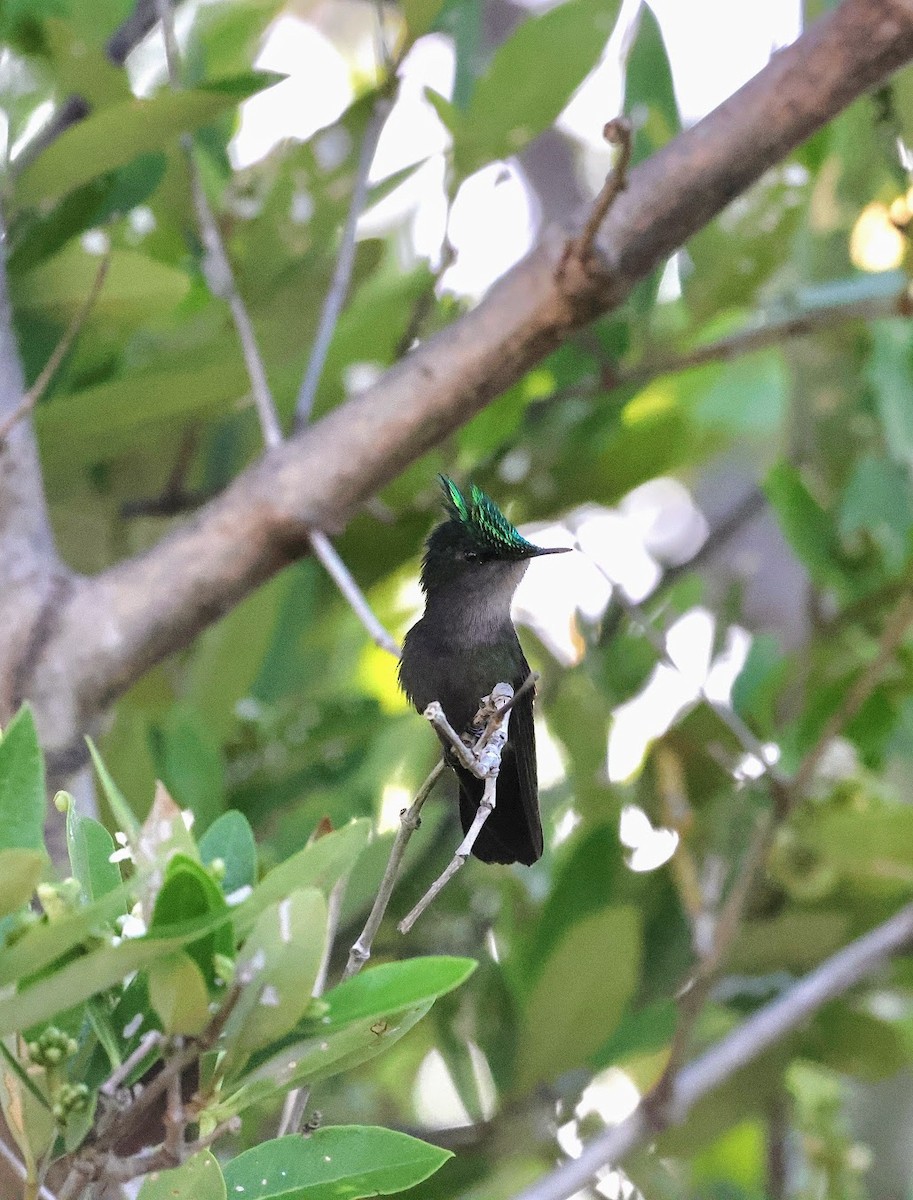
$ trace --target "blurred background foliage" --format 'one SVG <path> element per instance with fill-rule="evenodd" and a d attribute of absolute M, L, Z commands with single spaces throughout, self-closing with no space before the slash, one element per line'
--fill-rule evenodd
<path fill-rule="evenodd" d="M 886 615 L 909 584 L 913 546 L 913 357 L 908 316 L 912 70 L 825 127 L 637 288 L 625 306 L 574 337 L 459 432 L 406 471 L 339 536 L 338 548 L 384 622 L 400 636 L 416 614 L 420 542 L 438 514 L 437 470 L 480 483 L 519 521 L 580 543 L 633 597 L 656 630 L 678 629 L 680 671 L 670 670 L 625 609 L 582 575 L 538 573 L 524 596 L 524 645 L 539 672 L 546 854 L 532 870 L 467 865 L 404 942 L 394 927 L 452 855 L 457 823 L 445 802 L 429 806 L 374 952 L 378 960 L 429 953 L 477 957 L 479 969 L 386 1056 L 314 1088 L 325 1121 L 385 1124 L 455 1148 L 458 1155 L 412 1194 L 425 1200 L 508 1197 L 659 1078 L 675 1024 L 675 995 L 693 961 L 699 930 L 734 880 L 757 814 L 770 803 L 764 779 L 700 691 L 722 661 L 722 695 L 787 770 L 794 770 L 876 651 Z M 188 132 L 287 423 L 335 260 L 363 135 L 381 85 L 374 6 L 346 0 L 294 4 L 289 11 L 319 27 L 348 65 L 353 95 L 335 123 L 241 168 L 229 153 L 241 102 L 277 84 L 254 64 L 266 32 L 285 7 L 276 0 L 223 0 L 177 7 L 185 88 L 167 90 L 158 32 L 138 40 L 122 67 L 130 0 L 5 0 L 0 9 L 8 267 L 15 322 L 30 383 L 91 289 L 103 253 L 111 262 L 100 296 L 35 415 L 50 508 L 64 558 L 89 573 L 152 544 L 259 454 L 260 438 L 227 305 L 210 293 L 179 136 Z M 436 759 L 435 740 L 397 693 L 394 661 L 372 646 L 328 577 L 309 559 L 286 570 L 119 700 L 99 743 L 111 773 L 142 819 L 159 777 L 202 832 L 232 808 L 251 821 L 264 867 L 289 858 L 326 817 L 335 828 L 365 816 L 380 830 L 348 880 L 333 971 L 337 972 L 377 887 L 399 812 Z M 913 1100 L 913 974 L 901 960 L 873 986 L 834 1002 L 801 1032 L 734 1079 L 628 1169 L 646 1196 L 908 1196 L 913 1160 L 888 1148 L 908 1144 Z M 913 894 L 913 657 L 908 643 L 821 766 L 805 805 L 785 827 L 693 1042 L 701 1047 Z M 481 0 L 406 0 L 384 8 L 384 38 L 404 53 L 428 33 L 454 47 L 454 80 L 428 97 L 451 138 L 441 160 L 445 203 L 480 169 L 501 161 L 534 192 L 529 155 L 598 61 L 619 14 L 613 0 L 569 0 L 543 13 L 481 5 Z M 317 417 L 472 302 L 446 288 L 446 252 L 423 259 L 409 243 L 410 206 L 359 241 L 353 281 L 316 402 Z M 635 163 L 676 135 L 681 123 L 661 26 L 648 6 L 624 17 L 622 109 L 635 120 Z M 610 736 L 628 702 L 686 675 L 688 693 L 655 705 L 622 769 L 611 771 Z M 425 160 L 371 184 L 371 202 L 395 196 Z M 565 138 L 568 164 L 583 179 L 594 152 Z"/>

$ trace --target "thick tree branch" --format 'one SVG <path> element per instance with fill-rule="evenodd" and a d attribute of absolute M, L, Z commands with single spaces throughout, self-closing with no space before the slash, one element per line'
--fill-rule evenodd
<path fill-rule="evenodd" d="M 89 720 L 153 664 L 180 647 L 286 563 L 308 551 L 307 529 L 337 530 L 357 506 L 508 387 L 580 325 L 622 302 L 632 286 L 771 167 L 853 100 L 913 57 L 913 0 L 844 0 L 725 103 L 629 174 L 627 188 L 617 196 L 594 246 L 596 257 L 586 272 L 566 269 L 556 281 L 568 234 L 552 228 L 536 249 L 493 287 L 479 306 L 409 354 L 375 384 L 281 446 L 275 448 L 179 530 L 144 555 L 74 585 L 28 681 L 50 750 L 63 752 Z M 55 695 L 55 663 L 65 662 L 72 701 L 70 729 L 43 719 Z"/>
<path fill-rule="evenodd" d="M 887 921 L 834 955 L 776 1000 L 766 1005 L 683 1070 L 672 1083 L 661 1126 L 643 1104 L 624 1122 L 597 1135 L 584 1147 L 580 1157 L 566 1162 L 519 1194 L 515 1200 L 567 1200 L 590 1182 L 599 1169 L 620 1163 L 633 1151 L 654 1138 L 661 1128 L 682 1123 L 697 1102 L 814 1015 L 825 1003 L 844 994 L 883 966 L 890 956 L 903 950 L 913 938 L 913 905 L 908 905 Z"/>

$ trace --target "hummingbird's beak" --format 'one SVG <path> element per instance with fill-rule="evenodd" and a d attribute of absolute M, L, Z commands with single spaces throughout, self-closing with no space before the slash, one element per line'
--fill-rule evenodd
<path fill-rule="evenodd" d="M 529 557 L 534 557 L 569 552 L 575 548 L 573 547 L 535 547 L 534 554 Z"/>

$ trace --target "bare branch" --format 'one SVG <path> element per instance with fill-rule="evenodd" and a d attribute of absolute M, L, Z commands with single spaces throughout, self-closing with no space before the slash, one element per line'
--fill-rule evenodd
<path fill-rule="evenodd" d="M 310 534 L 311 545 L 315 555 L 328 573 L 375 643 L 381 648 L 398 658 L 401 652 L 399 644 L 383 626 L 371 608 L 366 598 L 327 536 L 321 530 L 313 529 Z"/>
<path fill-rule="evenodd" d="M 869 321 L 892 317 L 910 317 L 913 313 L 913 299 L 907 286 L 887 296 L 874 296 L 847 303 L 821 305 L 784 317 L 772 317 L 716 340 L 667 357 L 651 359 L 628 368 L 608 369 L 608 378 L 598 381 L 599 391 L 626 385 L 640 386 L 657 378 L 717 362 L 731 362 L 745 355 L 770 347 L 780 346 L 787 339 L 808 336 L 855 321 Z"/>
<path fill-rule="evenodd" d="M 584 271 L 589 270 L 594 256 L 595 241 L 600 228 L 616 198 L 627 185 L 627 178 L 632 149 L 632 123 L 625 117 L 617 117 L 605 124 L 602 137 L 611 145 L 618 147 L 617 157 L 593 205 L 583 230 L 579 237 L 569 240 L 559 270 L 559 278 L 563 278 L 569 259 L 576 259 Z"/>
<path fill-rule="evenodd" d="M 633 1151 L 654 1138 L 661 1128 L 682 1123 L 697 1102 L 814 1015 L 825 1003 L 841 995 L 880 969 L 892 955 L 902 951 L 913 938 L 913 905 L 906 906 L 894 916 L 832 956 L 776 1000 L 760 1009 L 699 1058 L 685 1067 L 671 1085 L 668 1102 L 659 1127 L 643 1102 L 630 1118 L 590 1139 L 578 1158 L 566 1162 L 521 1192 L 514 1200 L 567 1200 L 590 1183 L 594 1175 L 606 1166 L 619 1164 Z"/>
<path fill-rule="evenodd" d="M 281 444 L 283 437 L 265 369 L 248 312 L 240 294 L 215 215 L 207 197 L 196 158 L 192 138 L 186 134 L 181 140 L 188 168 L 192 199 L 204 250 L 203 272 L 211 293 L 227 302 L 240 344 L 265 445 L 272 448 Z M 181 90 L 179 49 L 174 28 L 174 15 L 170 0 L 156 0 L 158 16 L 162 29 L 169 83 L 172 90 Z"/>
<path fill-rule="evenodd" d="M 31 412 L 44 394 L 53 377 L 82 328 L 97 300 L 105 280 L 111 257 L 107 254 L 101 258 L 92 286 L 83 303 L 74 315 L 69 325 L 33 384 L 25 393 L 19 405 L 0 422 L 0 445 L 4 442 L 13 427 Z"/>
<path fill-rule="evenodd" d="M 392 99 L 383 91 L 378 94 L 363 137 L 353 190 L 330 285 L 324 303 L 306 371 L 296 402 L 295 419 L 296 427 L 306 426 L 310 419 L 320 380 L 335 330 L 348 290 L 354 264 L 357 223 L 365 204 L 368 188 L 368 177 L 380 136 L 392 106 Z"/>
<path fill-rule="evenodd" d="M 342 979 L 348 979 L 359 971 L 370 958 L 373 942 L 384 916 L 395 885 L 401 863 L 412 834 L 419 826 L 421 810 L 444 769 L 443 758 L 429 774 L 419 790 L 411 806 L 402 813 L 400 827 L 395 838 L 381 884 L 362 932 L 352 947 Z"/>
<path fill-rule="evenodd" d="M 58 608 L 54 629 L 43 654 L 33 656 L 26 683 L 39 711 L 59 703 L 55 661 L 67 661 L 69 728 L 46 740 L 52 751 L 65 752 L 87 722 L 153 664 L 191 641 L 198 632 L 289 561 L 307 551 L 309 529 L 338 530 L 353 511 L 406 466 L 470 418 L 582 324 L 622 302 L 633 285 L 761 175 L 851 101 L 913 56 L 913 8 L 899 0 L 843 0 L 714 112 L 629 172 L 628 187 L 615 198 L 593 246 L 599 265 L 569 289 L 554 278 L 567 239 L 564 230 L 548 230 L 538 248 L 494 285 L 485 300 L 449 327 L 422 343 L 373 385 L 273 451 L 153 549 L 78 585 Z"/>

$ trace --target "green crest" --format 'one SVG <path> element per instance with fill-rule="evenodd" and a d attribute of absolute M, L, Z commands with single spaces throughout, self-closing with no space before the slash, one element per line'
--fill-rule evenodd
<path fill-rule="evenodd" d="M 452 519 L 458 522 L 483 544 L 506 556 L 514 553 L 517 557 L 524 558 L 536 554 L 538 549 L 526 540 L 503 514 L 496 504 L 476 485 L 470 485 L 468 499 L 450 478 L 442 474 L 439 478 L 444 495 L 445 505 Z"/>

